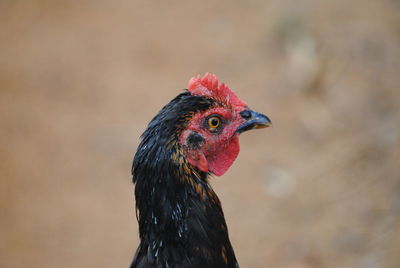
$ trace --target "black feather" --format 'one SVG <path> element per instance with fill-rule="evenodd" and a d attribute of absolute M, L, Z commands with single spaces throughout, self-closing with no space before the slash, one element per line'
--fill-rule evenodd
<path fill-rule="evenodd" d="M 192 95 L 188 92 L 184 92 L 176 97 L 157 114 L 149 124 L 143 135 L 134 159 L 132 168 L 133 180 L 135 184 L 135 194 L 137 214 L 139 225 L 140 244 L 130 268 L 147 267 L 238 267 L 237 262 L 230 241 L 222 209 L 218 198 L 208 182 L 207 173 L 201 171 L 187 163 L 178 142 L 179 135 L 195 113 L 204 111 L 217 104 L 211 99 Z M 193 143 L 203 142 L 200 138 L 193 136 Z"/>

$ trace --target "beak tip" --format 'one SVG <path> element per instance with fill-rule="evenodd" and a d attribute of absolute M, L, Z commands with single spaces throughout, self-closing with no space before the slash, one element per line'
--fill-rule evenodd
<path fill-rule="evenodd" d="M 255 124 L 253 129 L 260 129 L 265 128 L 272 127 L 272 122 L 265 122 L 267 123 L 263 123 Z"/>
<path fill-rule="evenodd" d="M 258 114 L 255 121 L 255 128 L 264 128 L 271 127 L 272 125 L 272 121 L 266 116 L 262 114 Z"/>

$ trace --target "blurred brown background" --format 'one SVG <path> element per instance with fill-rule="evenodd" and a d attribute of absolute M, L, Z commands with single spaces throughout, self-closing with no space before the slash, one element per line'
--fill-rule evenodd
<path fill-rule="evenodd" d="M 207 71 L 215 73 L 252 107 L 270 116 L 275 124 L 271 129 L 246 133 L 241 138 L 241 154 L 227 175 L 211 180 L 224 206 L 232 241 L 241 267 L 281 267 L 285 268 L 330 267 L 400 268 L 400 2 L 395 0 L 313 1 L 278 0 L 224 1 L 100 1 L 0 0 L 0 268 L 39 267 L 128 267 L 138 242 L 130 168 L 139 137 L 148 122 L 161 107 L 185 88 L 190 77 Z"/>

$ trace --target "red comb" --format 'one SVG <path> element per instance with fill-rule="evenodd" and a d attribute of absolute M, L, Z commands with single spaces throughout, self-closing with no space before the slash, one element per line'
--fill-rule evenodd
<path fill-rule="evenodd" d="M 190 79 L 188 83 L 188 88 L 189 92 L 193 95 L 208 97 L 225 103 L 232 106 L 247 106 L 247 104 L 236 96 L 224 83 L 219 84 L 217 77 L 213 74 L 207 73 L 202 77 L 199 75 Z"/>

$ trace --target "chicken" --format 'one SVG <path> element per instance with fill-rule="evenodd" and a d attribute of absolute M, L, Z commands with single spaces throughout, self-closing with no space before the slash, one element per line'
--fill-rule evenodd
<path fill-rule="evenodd" d="M 228 231 L 220 201 L 209 183 L 208 177 L 211 173 L 217 176 L 223 175 L 233 163 L 239 152 L 239 134 L 251 129 L 268 127 L 272 124 L 268 117 L 252 110 L 224 84 L 219 84 L 216 76 L 208 73 L 203 77 L 197 76 L 189 81 L 187 90 L 176 97 L 161 110 L 152 120 L 143 134 L 133 161 L 132 172 L 135 188 L 136 212 L 139 225 L 140 243 L 130 268 L 153 267 L 239 267 L 228 236 Z"/>

